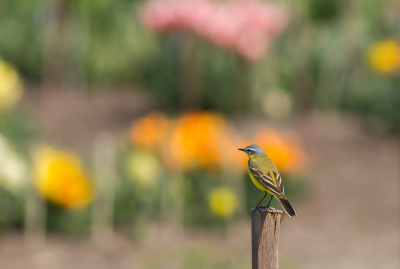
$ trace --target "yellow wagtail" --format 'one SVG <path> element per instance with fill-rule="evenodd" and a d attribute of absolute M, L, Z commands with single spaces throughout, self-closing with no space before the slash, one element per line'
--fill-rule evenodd
<path fill-rule="evenodd" d="M 277 199 L 285 209 L 289 216 L 297 216 L 295 211 L 287 199 L 284 193 L 284 188 L 281 177 L 276 167 L 270 158 L 266 154 L 264 150 L 258 145 L 253 144 L 243 149 L 239 149 L 247 154 L 249 158 L 248 165 L 249 174 L 251 179 L 256 186 L 266 194 L 264 196 L 258 204 L 255 209 L 259 209 L 259 205 L 264 199 L 268 193 L 271 194 L 271 198 L 267 206 L 267 209 L 270 204 L 273 196 Z"/>

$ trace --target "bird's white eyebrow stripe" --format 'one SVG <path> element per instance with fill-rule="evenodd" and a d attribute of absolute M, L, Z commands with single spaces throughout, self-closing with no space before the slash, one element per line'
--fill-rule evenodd
<path fill-rule="evenodd" d="M 255 150 L 254 148 L 246 148 L 246 150 L 256 151 Z"/>

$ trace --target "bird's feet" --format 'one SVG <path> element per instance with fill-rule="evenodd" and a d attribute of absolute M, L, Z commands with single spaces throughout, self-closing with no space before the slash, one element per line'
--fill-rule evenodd
<path fill-rule="evenodd" d="M 261 209 L 263 209 L 263 207 L 258 207 L 258 206 L 252 210 L 252 212 L 251 217 L 253 215 L 256 210 L 258 210 L 261 214 Z"/>

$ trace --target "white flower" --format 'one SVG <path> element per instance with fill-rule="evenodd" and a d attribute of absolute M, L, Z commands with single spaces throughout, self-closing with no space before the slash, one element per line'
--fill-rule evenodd
<path fill-rule="evenodd" d="M 6 140 L 1 136 L 0 137 L 0 184 L 5 188 L 14 193 L 18 193 L 22 191 L 25 186 L 27 182 L 28 168 L 26 164 L 17 154 L 10 146 Z"/>
<path fill-rule="evenodd" d="M 280 120 L 289 117 L 292 111 L 293 106 L 293 102 L 291 97 L 288 93 L 283 90 L 276 89 L 278 90 L 272 90 L 268 91 L 264 98 L 263 105 L 263 109 L 265 114 L 271 118 L 276 120 Z"/>

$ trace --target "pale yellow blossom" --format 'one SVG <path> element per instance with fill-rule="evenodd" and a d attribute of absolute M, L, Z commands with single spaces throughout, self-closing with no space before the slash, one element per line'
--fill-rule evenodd
<path fill-rule="evenodd" d="M 231 189 L 227 187 L 220 187 L 215 189 L 210 193 L 209 198 L 209 208 L 212 214 L 218 217 L 225 219 L 232 217 L 238 208 L 238 197 L 236 193 Z"/>
<path fill-rule="evenodd" d="M 17 71 L 9 65 L 0 59 L 0 111 L 6 111 L 12 109 L 17 103 L 21 99 L 23 92 L 23 87 Z"/>

